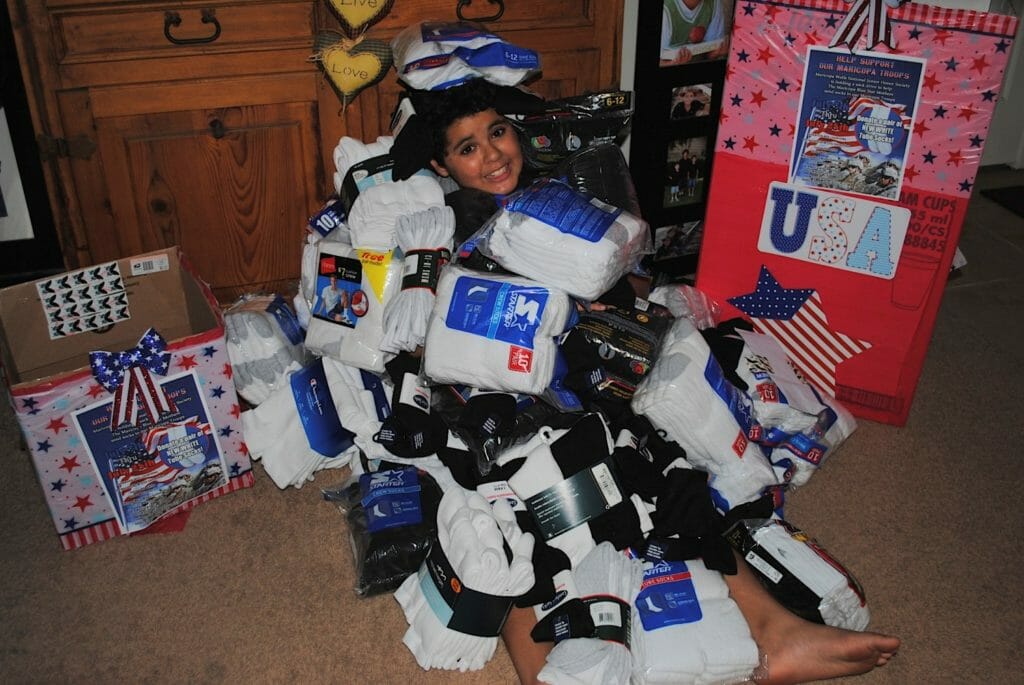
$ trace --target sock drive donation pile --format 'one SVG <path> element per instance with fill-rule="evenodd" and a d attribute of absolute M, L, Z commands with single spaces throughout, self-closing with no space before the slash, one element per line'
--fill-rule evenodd
<path fill-rule="evenodd" d="M 594 198 L 557 179 L 543 178 L 506 197 L 464 247 L 454 244 L 456 221 L 440 178 L 425 170 L 401 182 L 391 178 L 390 137 L 366 144 L 343 137 L 335 153 L 337 197 L 309 221 L 294 307 L 305 337 L 280 298 L 252 296 L 226 312 L 235 385 L 252 407 L 241 414 L 246 444 L 278 487 L 303 487 L 323 469 L 349 467 L 347 480 L 322 492 L 343 511 L 357 569 L 356 591 L 361 597 L 393 592 L 409 625 L 403 641 L 423 669 L 477 670 L 486 666 L 512 607 L 532 608 L 538 619 L 532 639 L 555 644 L 539 677 L 549 683 L 741 683 L 758 667 L 758 648 L 723 578 L 736 572 L 735 548 L 772 595 L 799 615 L 823 623 L 862 631 L 870 615 L 854 577 L 782 515 L 783 491 L 805 484 L 856 428 L 850 412 L 794 374 L 781 348 L 741 320 L 719 321 L 714 304 L 688 285 L 658 287 L 648 300 L 620 296 L 627 279 L 652 250 L 649 226 L 629 209 L 607 203 L 635 195 L 632 186 Z M 422 89 L 496 72 L 514 85 L 533 69 L 487 62 L 504 44 L 485 34 L 471 44 L 426 43 L 414 32 L 395 38 L 400 77 Z M 475 270 L 463 257 L 473 251 L 488 259 L 488 270 Z M 443 73 L 426 67 L 439 49 L 447 56 Z M 606 177 L 583 187 L 609 187 Z"/>

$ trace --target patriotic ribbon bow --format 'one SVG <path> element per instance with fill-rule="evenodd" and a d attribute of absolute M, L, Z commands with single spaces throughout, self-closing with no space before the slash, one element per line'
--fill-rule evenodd
<path fill-rule="evenodd" d="M 867 49 L 873 49 L 878 43 L 883 43 L 893 50 L 897 46 L 892 33 L 888 15 L 888 9 L 897 7 L 910 0 L 846 0 L 853 5 L 828 46 L 833 47 L 844 44 L 853 49 L 859 40 L 865 24 L 867 24 Z"/>
<path fill-rule="evenodd" d="M 90 353 L 90 364 L 93 375 L 99 384 L 114 395 L 111 422 L 112 429 L 126 422 L 137 424 L 139 405 L 145 411 L 151 422 L 156 422 L 161 413 L 174 411 L 175 407 L 162 388 L 157 386 L 150 372 L 165 376 L 170 366 L 170 353 L 166 351 L 166 341 L 154 328 L 150 328 L 140 339 L 138 345 L 120 352 L 95 351 Z"/>

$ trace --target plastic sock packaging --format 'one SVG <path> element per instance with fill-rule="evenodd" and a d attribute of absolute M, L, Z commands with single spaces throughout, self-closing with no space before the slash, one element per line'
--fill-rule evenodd
<path fill-rule="evenodd" d="M 432 207 L 415 213 L 397 217 L 395 238 L 403 261 L 401 291 L 385 306 L 383 323 L 384 333 L 380 348 L 386 352 L 414 351 L 424 344 L 428 320 L 435 300 L 437 283 L 441 270 L 451 258 L 455 223 L 454 212 L 448 207 Z"/>
<path fill-rule="evenodd" d="M 557 351 L 555 337 L 564 331 L 575 313 L 571 301 L 565 293 L 517 276 L 500 276 L 469 271 L 452 264 L 444 269 L 438 284 L 436 301 L 428 324 L 423 360 L 423 373 L 429 383 L 464 384 L 481 388 L 539 395 L 549 386 L 553 378 Z"/>
<path fill-rule="evenodd" d="M 315 278 L 303 277 L 303 295 L 310 304 L 311 316 L 306 335 L 306 348 L 312 352 L 363 369 L 382 373 L 389 356 L 380 350 L 380 343 L 383 337 L 383 311 L 386 304 L 399 290 L 401 265 L 392 252 L 353 248 L 343 243 L 324 240 L 316 244 L 316 259 L 311 264 L 304 260 L 303 268 L 315 268 Z"/>
<path fill-rule="evenodd" d="M 288 374 L 302 368 L 307 360 L 303 339 L 304 335 L 295 315 L 281 297 L 275 296 L 244 296 L 224 312 L 228 355 L 232 366 L 234 383 L 239 395 L 252 404 L 257 405 L 266 400 L 273 391 L 286 381 Z"/>
<path fill-rule="evenodd" d="M 667 307 L 675 318 L 688 318 L 696 329 L 701 330 L 715 326 L 719 317 L 719 307 L 701 291 L 691 286 L 683 284 L 661 286 L 654 288 L 649 295 L 650 301 Z"/>
<path fill-rule="evenodd" d="M 687 318 L 676 320 L 667 334 L 657 362 L 637 389 L 631 404 L 632 410 L 647 417 L 659 429 L 685 449 L 688 462 L 712 475 L 712 485 L 718 493 L 717 506 L 724 510 L 757 499 L 766 487 L 778 482 L 773 468 L 759 447 L 749 439 L 749 400 L 726 381 L 701 334 Z"/>
<path fill-rule="evenodd" d="M 420 90 L 443 90 L 476 78 L 482 78 L 499 85 L 512 86 L 520 84 L 540 68 L 539 56 L 534 51 L 513 45 L 486 31 L 482 26 L 465 22 L 423 22 L 409 26 L 392 39 L 391 46 L 398 78 L 409 87 Z"/>
<path fill-rule="evenodd" d="M 444 193 L 439 183 L 430 175 L 415 175 L 404 181 L 392 181 L 370 186 L 360 191 L 354 200 L 347 218 L 353 247 L 380 250 L 392 250 L 397 244 L 396 233 L 398 217 L 414 214 L 432 207 L 444 207 Z"/>
<path fill-rule="evenodd" d="M 720 573 L 707 569 L 701 560 L 668 562 L 654 555 L 644 561 L 643 580 L 635 600 L 632 637 L 634 663 L 633 682 L 654 684 L 737 685 L 748 680 L 758 663 L 758 648 L 736 603 L 730 598 L 727 586 Z"/>
<path fill-rule="evenodd" d="M 631 610 L 643 573 L 640 561 L 615 550 L 611 543 L 605 542 L 597 546 L 572 569 L 572 574 L 576 589 L 593 622 L 595 635 L 590 637 L 558 639 L 558 607 L 551 611 L 556 628 L 556 643 L 537 678 L 541 681 L 553 685 L 619 685 L 628 682 L 632 668 L 632 659 L 630 651 Z"/>
<path fill-rule="evenodd" d="M 563 290 L 571 295 L 587 300 L 594 300 L 607 291 L 623 276 L 634 269 L 642 256 L 653 251 L 649 228 L 642 219 L 577 191 L 557 179 L 542 179 L 506 199 L 504 206 L 480 232 L 476 239 L 478 250 L 510 271 Z"/>
<path fill-rule="evenodd" d="M 343 182 L 353 166 L 368 159 L 388 154 L 394 142 L 393 136 L 379 136 L 374 142 L 366 143 L 352 137 L 342 136 L 332 155 L 337 169 L 334 175 L 334 185 L 336 194 L 341 192 Z"/>
<path fill-rule="evenodd" d="M 508 504 L 500 500 L 491 505 L 480 495 L 454 487 L 445 491 L 438 509 L 438 540 L 417 573 L 407 578 L 394 594 L 410 626 L 403 639 L 421 667 L 466 671 L 481 669 L 493 655 L 501 629 L 514 599 L 528 590 L 534 583 L 531 560 L 534 537 L 519 530 Z"/>
<path fill-rule="evenodd" d="M 809 620 L 841 628 L 862 631 L 868 626 L 870 615 L 863 590 L 856 578 L 824 549 L 805 533 L 780 518 L 738 521 L 726 534 L 727 539 L 746 560 L 766 588 L 780 603 L 796 614 Z"/>

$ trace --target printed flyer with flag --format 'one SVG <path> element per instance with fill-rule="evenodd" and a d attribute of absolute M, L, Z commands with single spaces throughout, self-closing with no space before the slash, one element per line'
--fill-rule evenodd
<path fill-rule="evenodd" d="M 884 0 L 740 0 L 736 5 L 696 285 L 721 307 L 721 318 L 742 317 L 777 341 L 799 372 L 820 391 L 831 395 L 857 416 L 899 425 L 907 420 L 970 198 L 1017 28 L 1016 17 Z"/>
<path fill-rule="evenodd" d="M 136 423 L 124 422 L 112 428 L 114 399 L 107 399 L 75 412 L 73 417 L 96 474 L 113 506 L 122 529 L 127 533 L 143 530 L 168 512 L 227 483 L 227 473 L 205 401 L 193 371 L 160 380 L 159 388 L 174 408 L 153 422 L 144 414 L 139 415 Z"/>

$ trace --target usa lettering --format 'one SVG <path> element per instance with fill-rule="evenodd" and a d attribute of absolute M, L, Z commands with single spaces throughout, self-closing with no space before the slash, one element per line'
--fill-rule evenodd
<path fill-rule="evenodd" d="M 862 226 L 855 223 L 856 200 L 842 196 L 826 195 L 807 190 L 796 190 L 775 186 L 771 190 L 767 209 L 770 214 L 769 236 L 773 248 L 783 253 L 828 265 L 839 265 L 885 277 L 893 275 L 894 265 L 892 250 L 892 212 L 885 206 L 876 204 Z M 849 235 L 860 236 L 851 248 Z"/>

